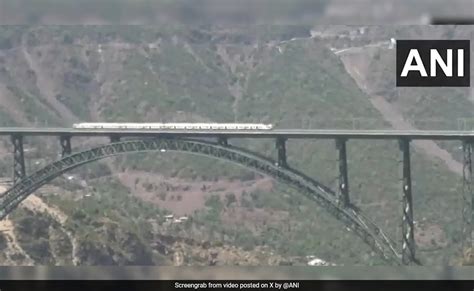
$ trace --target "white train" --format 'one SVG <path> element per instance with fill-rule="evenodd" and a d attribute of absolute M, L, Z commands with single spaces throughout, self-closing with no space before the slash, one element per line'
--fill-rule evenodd
<path fill-rule="evenodd" d="M 237 123 L 236 123 L 77 123 L 73 124 L 73 128 L 80 129 L 152 129 L 175 130 L 270 130 L 273 128 L 272 124 Z"/>

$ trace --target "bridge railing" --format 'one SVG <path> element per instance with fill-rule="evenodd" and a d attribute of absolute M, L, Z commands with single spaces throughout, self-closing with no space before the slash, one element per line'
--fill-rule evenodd
<path fill-rule="evenodd" d="M 454 130 L 459 131 L 468 130 L 474 130 L 474 117 L 462 117 L 453 119 L 441 118 L 407 118 L 391 120 L 391 122 L 377 118 L 356 117 L 338 118 L 334 118 L 318 117 L 314 118 L 308 117 L 302 117 L 299 121 L 295 122 L 289 126 L 285 125 L 287 127 L 306 129 L 335 129 L 361 130 L 378 129 L 408 129 L 433 130 Z M 276 126 L 278 129 L 278 124 Z"/>

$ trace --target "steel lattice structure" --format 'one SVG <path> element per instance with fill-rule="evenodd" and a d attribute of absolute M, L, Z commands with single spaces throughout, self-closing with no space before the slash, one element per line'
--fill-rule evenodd
<path fill-rule="evenodd" d="M 20 180 L 25 177 L 26 173 L 25 163 L 24 159 L 23 138 L 23 136 L 19 135 L 13 135 L 11 138 L 13 146 L 14 146 L 13 165 L 13 179 L 14 183 L 16 183 Z"/>
<path fill-rule="evenodd" d="M 399 141 L 401 152 L 400 164 L 402 185 L 402 195 L 401 199 L 402 203 L 402 224 L 401 222 L 402 230 L 402 262 L 405 264 L 409 264 L 416 261 L 415 254 L 414 220 L 413 213 L 413 198 L 412 193 L 410 153 L 409 140 L 407 139 L 403 139 Z"/>
<path fill-rule="evenodd" d="M 470 252 L 474 252 L 474 247 L 473 243 L 474 239 L 473 233 L 474 213 L 474 191 L 472 183 L 473 179 L 473 175 L 472 156 L 473 146 L 474 142 L 467 140 L 463 142 L 463 152 L 464 156 L 463 171 L 463 209 L 462 214 L 463 218 L 462 237 L 462 249 L 463 255 L 468 256 Z"/>
<path fill-rule="evenodd" d="M 401 264 L 401 256 L 397 251 L 392 241 L 385 235 L 381 229 L 372 222 L 358 208 L 351 204 L 344 205 L 340 203 L 336 193 L 318 182 L 291 168 L 279 166 L 277 162 L 261 155 L 221 142 L 217 143 L 199 140 L 170 138 L 163 138 L 159 139 L 145 139 L 116 142 L 67 156 L 22 179 L 0 197 L 0 219 L 4 218 L 32 193 L 58 176 L 70 170 L 85 164 L 104 158 L 120 154 L 163 150 L 184 152 L 212 157 L 234 163 L 273 178 L 279 182 L 286 184 L 316 202 L 353 231 L 386 261 L 396 264 Z"/>

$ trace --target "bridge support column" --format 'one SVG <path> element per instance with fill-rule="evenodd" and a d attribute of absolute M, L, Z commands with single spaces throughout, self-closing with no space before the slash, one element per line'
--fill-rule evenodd
<path fill-rule="evenodd" d="M 60 137 L 60 141 L 62 152 L 62 157 L 64 157 L 71 154 L 72 153 L 71 144 L 71 137 L 69 136 L 62 136 Z"/>
<path fill-rule="evenodd" d="M 402 209 L 403 213 L 402 222 L 402 262 L 407 265 L 416 262 L 415 255 L 414 223 L 413 220 L 413 205 L 411 177 L 410 148 L 410 141 L 407 139 L 401 139 L 399 142 L 401 153 L 401 161 L 402 183 L 403 190 L 402 195 Z"/>
<path fill-rule="evenodd" d="M 120 142 L 121 137 L 118 135 L 114 135 L 116 134 L 110 136 L 110 142 L 113 143 Z"/>
<path fill-rule="evenodd" d="M 281 137 L 278 137 L 276 140 L 276 146 L 278 157 L 278 166 L 281 167 L 287 167 L 286 145 L 286 139 Z"/>
<path fill-rule="evenodd" d="M 222 146 L 228 146 L 228 141 L 227 137 L 223 136 L 219 136 L 218 139 L 218 144 Z"/>
<path fill-rule="evenodd" d="M 338 199 L 345 207 L 350 204 L 349 191 L 348 171 L 347 160 L 346 144 L 347 140 L 345 139 L 336 139 L 336 148 L 338 149 L 339 155 L 338 163 L 339 167 L 339 188 L 338 195 L 339 195 Z"/>
<path fill-rule="evenodd" d="M 474 141 L 470 140 L 465 140 L 467 141 L 463 141 L 463 157 L 464 155 L 463 164 L 463 212 L 462 214 L 463 218 L 462 241 L 462 256 L 474 256 L 474 240 L 473 236 L 474 210 L 474 202 L 473 179 L 472 154 Z"/>
<path fill-rule="evenodd" d="M 19 135 L 13 135 L 11 138 L 14 147 L 13 156 L 13 183 L 15 184 L 20 180 L 26 176 L 26 172 L 24 155 L 23 140 L 23 136 Z"/>

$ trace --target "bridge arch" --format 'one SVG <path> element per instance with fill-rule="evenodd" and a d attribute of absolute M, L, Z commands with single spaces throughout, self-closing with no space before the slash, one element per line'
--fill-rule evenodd
<path fill-rule="evenodd" d="M 223 145 L 202 140 L 167 138 L 151 139 L 129 140 L 107 144 L 81 152 L 72 154 L 52 163 L 32 174 L 24 178 L 0 196 L 0 219 L 4 218 L 32 193 L 55 178 L 72 169 L 104 158 L 121 154 L 137 152 L 162 151 L 175 151 L 207 156 L 234 163 L 273 178 L 277 181 L 288 185 L 310 199 L 315 201 L 354 232 L 386 261 L 399 264 L 401 257 L 388 237 L 356 207 L 352 205 L 345 207 L 339 204 L 333 191 L 316 181 L 293 169 L 278 167 L 273 160 L 263 156 L 238 147 Z"/>

